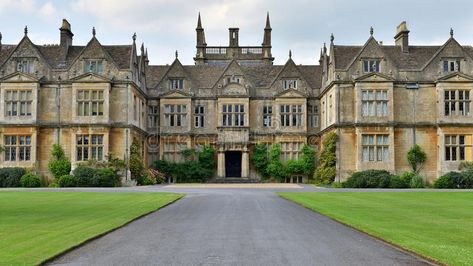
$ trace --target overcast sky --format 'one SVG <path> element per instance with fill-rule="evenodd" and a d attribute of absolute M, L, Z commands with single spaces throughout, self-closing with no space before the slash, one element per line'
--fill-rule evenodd
<path fill-rule="evenodd" d="M 192 65 L 195 52 L 195 29 L 199 10 L 200 12 L 208 46 L 228 45 L 228 27 L 240 27 L 240 45 L 261 45 L 265 23 L 266 12 L 269 11 L 271 20 L 273 53 L 276 64 L 284 64 L 288 57 L 288 50 L 291 49 L 294 61 L 298 64 L 318 64 L 320 49 L 325 41 L 329 44 L 329 36 L 333 32 L 336 44 L 364 44 L 369 36 L 369 28 L 373 25 L 375 38 L 387 44 L 394 44 L 395 27 L 402 21 L 406 19 L 410 32 L 410 44 L 441 45 L 448 39 L 450 27 L 454 28 L 455 38 L 463 45 L 473 45 L 473 0 L 398 0 L 394 1 L 372 0 L 349 1 L 335 0 L 198 0 L 139 0 L 129 1 L 107 0 L 0 0 L 0 31 L 3 35 L 2 43 L 16 44 L 22 39 L 24 26 L 28 25 L 30 37 L 35 44 L 51 44 L 59 42 L 59 29 L 62 18 L 66 18 L 72 25 L 75 45 L 84 45 L 92 38 L 91 28 L 96 26 L 98 40 L 103 44 L 130 44 L 132 33 L 137 32 L 139 45 L 143 42 L 148 49 L 151 64 L 170 64 L 174 59 L 174 51 L 178 49 L 180 62 Z"/>

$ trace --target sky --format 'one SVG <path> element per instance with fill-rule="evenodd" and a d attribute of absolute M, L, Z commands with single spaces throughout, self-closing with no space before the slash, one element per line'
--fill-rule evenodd
<path fill-rule="evenodd" d="M 185 0 L 139 0 L 129 1 L 107 0 L 0 0 L 0 31 L 3 35 L 2 44 L 17 44 L 23 36 L 24 26 L 28 26 L 28 35 L 35 44 L 59 44 L 59 28 L 64 17 L 71 23 L 74 36 L 73 45 L 86 45 L 92 36 L 92 27 L 96 27 L 97 39 L 103 44 L 132 44 L 132 34 L 136 31 L 138 46 L 143 42 L 148 50 L 150 64 L 171 64 L 178 49 L 180 61 L 184 64 L 193 64 L 196 40 L 195 30 L 199 11 L 206 36 L 206 41 L 209 46 L 228 46 L 228 27 L 240 27 L 240 46 L 261 46 L 267 11 L 271 18 L 273 55 L 277 64 L 284 64 L 288 58 L 288 51 L 292 49 L 292 58 L 296 64 L 318 64 L 320 50 L 324 42 L 330 43 L 330 33 L 334 34 L 336 45 L 363 45 L 369 37 L 370 26 L 374 27 L 374 37 L 386 45 L 393 44 L 396 25 L 405 20 L 410 31 L 409 40 L 412 45 L 442 45 L 450 36 L 450 28 L 454 28 L 454 36 L 462 45 L 473 45 L 473 0 L 467 0 L 360 0 L 356 1 L 328 0 Z"/>

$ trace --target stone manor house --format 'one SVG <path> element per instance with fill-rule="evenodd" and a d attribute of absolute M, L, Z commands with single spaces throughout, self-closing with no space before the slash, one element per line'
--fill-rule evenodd
<path fill-rule="evenodd" d="M 199 15 L 196 31 L 195 65 L 182 65 L 177 54 L 171 65 L 149 65 L 147 48 L 136 46 L 134 34 L 130 45 L 102 45 L 93 28 L 91 40 L 84 46 L 74 45 L 70 22 L 64 19 L 60 30 L 60 45 L 39 45 L 32 43 L 25 28 L 24 36 L 18 44 L 3 44 L 0 37 L 0 161 L 1 167 L 20 166 L 48 175 L 47 167 L 53 143 L 60 143 L 74 165 L 89 160 L 106 160 L 108 155 L 126 159 L 133 139 L 142 143 L 142 153 L 147 164 L 158 159 L 178 161 L 183 159 L 181 151 L 187 148 L 200 148 L 207 143 L 217 150 L 217 178 L 259 179 L 250 160 L 255 143 L 281 143 L 283 160 L 298 158 L 303 144 L 308 143 L 319 151 L 325 135 L 330 132 L 337 133 L 337 180 L 345 180 L 352 172 L 368 169 L 386 169 L 394 173 L 401 173 L 410 169 L 405 155 L 415 142 L 428 153 L 428 160 L 421 174 L 430 182 L 447 171 L 456 170 L 461 160 L 472 160 L 473 117 L 471 111 L 471 91 L 473 87 L 473 47 L 459 44 L 454 38 L 452 29 L 445 43 L 439 46 L 409 46 L 409 31 L 404 21 L 397 27 L 394 37 L 396 45 L 385 45 L 374 38 L 372 29 L 364 45 L 337 45 L 332 34 L 329 46 L 321 49 L 319 60 L 312 65 L 298 65 L 289 57 L 284 65 L 273 65 L 270 19 L 267 15 L 261 46 L 239 46 L 239 28 L 229 28 L 229 42 L 227 46 L 210 46 L 206 43 L 204 29 Z M 303 177 L 290 177 L 287 181 L 300 182 Z"/>

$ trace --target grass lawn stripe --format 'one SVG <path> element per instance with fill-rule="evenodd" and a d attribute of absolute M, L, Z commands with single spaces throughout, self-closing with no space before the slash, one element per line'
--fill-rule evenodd
<path fill-rule="evenodd" d="M 381 193 L 359 192 L 333 193 L 321 192 L 315 193 L 310 192 L 306 193 L 279 193 L 279 195 L 325 215 L 354 227 L 419 254 L 450 265 L 473 265 L 473 193 L 469 192 L 460 193 L 456 192 L 401 192 Z"/>
<path fill-rule="evenodd" d="M 89 192 L 49 192 L 15 191 L 0 191 L 0 265 L 31 265 L 38 264 L 62 252 L 80 244 L 96 236 L 117 228 L 138 217 L 156 210 L 182 197 L 182 194 L 166 193 L 111 193 Z"/>

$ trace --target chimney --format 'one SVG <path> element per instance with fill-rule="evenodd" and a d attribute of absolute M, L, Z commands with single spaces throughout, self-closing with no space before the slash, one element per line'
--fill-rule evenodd
<path fill-rule="evenodd" d="M 229 46 L 232 47 L 237 47 L 239 46 L 238 41 L 239 37 L 238 34 L 239 32 L 239 28 L 229 28 Z"/>
<path fill-rule="evenodd" d="M 61 28 L 59 29 L 60 31 L 60 46 L 65 48 L 65 52 L 66 51 L 69 46 L 72 46 L 72 39 L 74 34 L 71 31 L 71 26 L 69 22 L 65 19 L 63 19 Z"/>
<path fill-rule="evenodd" d="M 396 33 L 395 38 L 394 36 L 396 46 L 400 46 L 402 51 L 402 52 L 407 53 L 409 52 L 409 30 L 407 29 L 407 25 L 405 21 L 403 21 L 398 25 L 396 29 Z"/>

